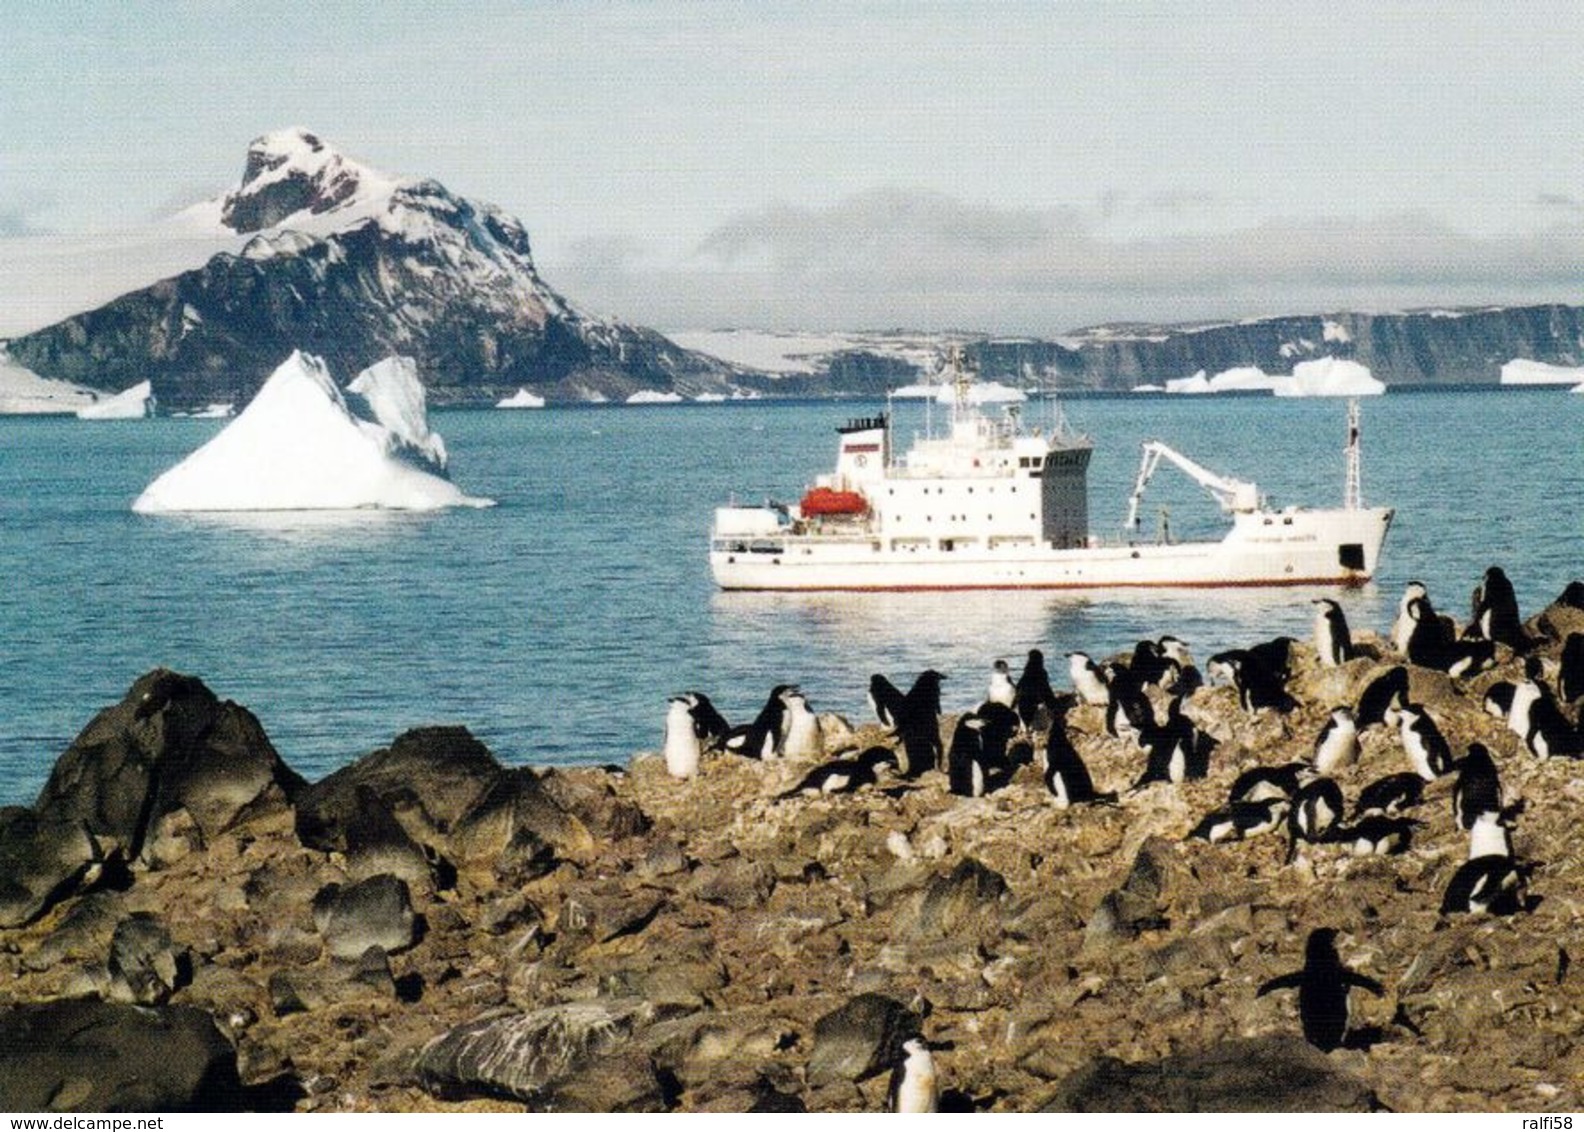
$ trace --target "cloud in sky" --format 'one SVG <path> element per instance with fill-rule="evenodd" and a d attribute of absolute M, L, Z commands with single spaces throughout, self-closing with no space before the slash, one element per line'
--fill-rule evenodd
<path fill-rule="evenodd" d="M 1578 302 L 1578 280 L 1584 277 L 1584 214 L 1552 206 L 1548 226 L 1509 236 L 1470 236 L 1422 212 L 1408 211 L 1371 217 L 1278 218 L 1219 231 L 1136 237 L 1112 234 L 1109 221 L 1124 204 L 1121 197 L 1103 199 L 1093 210 L 1007 208 L 971 203 L 935 191 L 886 188 L 859 193 L 820 209 L 780 203 L 738 215 L 708 234 L 689 258 L 659 263 L 635 241 L 584 242 L 546 270 L 552 281 L 589 307 L 672 328 L 738 325 L 814 328 L 870 327 L 970 328 L 1009 333 L 1052 334 L 1099 321 L 1187 319 L 1449 304 Z M 1128 201 L 1127 208 L 1194 208 L 1207 202 L 1197 198 L 1180 201 Z"/>

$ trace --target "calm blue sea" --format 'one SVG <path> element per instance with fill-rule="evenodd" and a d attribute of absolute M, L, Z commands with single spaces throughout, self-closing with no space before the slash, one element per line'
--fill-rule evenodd
<path fill-rule="evenodd" d="M 901 684 L 926 665 L 946 671 L 949 710 L 977 703 L 996 657 L 1018 663 L 1028 648 L 1109 652 L 1171 630 L 1200 656 L 1279 633 L 1308 636 L 1314 590 L 1091 594 L 726 595 L 713 590 L 705 559 L 712 507 L 726 500 L 796 499 L 805 483 L 834 462 L 835 426 L 880 404 L 759 403 L 434 414 L 463 489 L 500 500 L 498 508 L 427 515 L 277 516 L 246 518 L 133 516 L 128 505 L 150 480 L 224 426 L 216 421 L 87 422 L 0 417 L 0 803 L 30 803 L 60 752 L 99 709 L 118 700 L 135 677 L 158 664 L 189 672 L 255 713 L 288 763 L 315 778 L 422 723 L 465 723 L 510 764 L 616 763 L 658 742 L 668 694 L 704 689 L 733 722 L 756 712 L 773 683 L 800 682 L 816 708 L 863 718 L 868 674 L 884 670 Z M 1469 593 L 1487 564 L 1506 566 L 1527 616 L 1584 571 L 1583 398 L 1548 389 L 1391 394 L 1364 401 L 1364 498 L 1398 508 L 1376 585 L 1341 596 L 1354 628 L 1385 628 L 1405 580 L 1423 579 L 1438 605 L 1465 617 Z M 1091 524 L 1101 533 L 1118 530 L 1143 439 L 1161 438 L 1216 470 L 1256 481 L 1278 503 L 1339 504 L 1343 478 L 1344 405 L 1341 401 L 1211 397 L 1068 400 L 1067 418 L 1098 441 L 1090 479 Z M 1164 504 L 1179 538 L 1219 531 L 1219 515 L 1207 494 L 1163 466 L 1145 503 L 1146 525 Z M 901 408 L 900 440 L 925 423 L 923 407 Z"/>

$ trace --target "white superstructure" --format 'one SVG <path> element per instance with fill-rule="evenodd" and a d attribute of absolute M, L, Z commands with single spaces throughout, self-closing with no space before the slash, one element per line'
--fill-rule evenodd
<path fill-rule="evenodd" d="M 710 552 L 712 574 L 727 590 L 865 590 L 1243 586 L 1362 583 L 1374 574 L 1392 509 L 1363 507 L 1358 498 L 1358 428 L 1356 407 L 1349 414 L 1346 503 L 1338 509 L 1266 508 L 1254 484 L 1219 476 L 1158 441 L 1148 442 L 1130 505 L 1128 530 L 1136 530 L 1138 501 L 1159 460 L 1168 459 L 1210 491 L 1232 517 L 1232 528 L 1217 542 L 1103 541 L 1089 533 L 1086 476 L 1093 443 L 1061 426 L 1045 434 L 1023 429 L 1015 405 L 995 420 L 972 407 L 970 378 L 957 364 L 949 432 L 919 440 L 904 456 L 894 456 L 888 416 L 854 420 L 841 429 L 835 472 L 819 478 L 797 507 L 725 507 L 716 509 Z"/>

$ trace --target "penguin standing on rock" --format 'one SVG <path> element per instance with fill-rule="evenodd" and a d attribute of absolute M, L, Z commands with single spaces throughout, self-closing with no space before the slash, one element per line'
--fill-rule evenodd
<path fill-rule="evenodd" d="M 897 707 L 894 729 L 902 744 L 903 762 L 900 773 L 907 778 L 916 778 L 924 772 L 940 765 L 942 753 L 939 719 L 940 714 L 941 682 L 947 678 L 938 671 L 927 669 L 918 676 Z"/>
<path fill-rule="evenodd" d="M 1101 793 L 1097 792 L 1087 767 L 1062 726 L 1058 725 L 1052 731 L 1047 742 L 1044 778 L 1047 788 L 1054 797 L 1058 808 L 1065 809 L 1072 805 L 1096 803 L 1114 805 L 1118 801 L 1116 792 Z"/>
<path fill-rule="evenodd" d="M 1346 1035 L 1350 1015 L 1349 988 L 1356 986 L 1378 996 L 1384 995 L 1384 987 L 1375 980 L 1350 970 L 1344 965 L 1336 950 L 1336 929 L 1316 928 L 1307 939 L 1304 968 L 1270 980 L 1257 989 L 1256 998 L 1278 989 L 1297 989 L 1299 1010 L 1305 1039 L 1321 1051 L 1329 1052 L 1341 1045 Z"/>
<path fill-rule="evenodd" d="M 1352 711 L 1344 706 L 1333 710 L 1316 739 L 1314 750 L 1314 767 L 1321 775 L 1328 775 L 1357 761 L 1360 751 L 1358 729 Z"/>
<path fill-rule="evenodd" d="M 983 733 L 987 722 L 975 713 L 970 712 L 961 717 L 957 723 L 947 757 L 948 786 L 951 794 L 967 797 L 982 797 L 986 792 L 989 775 L 984 752 Z"/>
<path fill-rule="evenodd" d="M 785 706 L 783 730 L 776 754 L 780 757 L 791 759 L 807 759 L 820 757 L 824 751 L 822 728 L 818 717 L 810 708 L 806 698 L 800 691 L 793 688 L 782 698 Z"/>
<path fill-rule="evenodd" d="M 1314 625 L 1315 645 L 1322 667 L 1339 667 L 1352 657 L 1353 650 L 1350 633 L 1344 612 L 1338 602 L 1327 597 L 1315 600 L 1317 608 Z"/>
<path fill-rule="evenodd" d="M 1070 676 L 1079 699 L 1085 704 L 1095 706 L 1106 706 L 1110 701 L 1110 695 L 1099 667 L 1087 654 L 1080 652 L 1068 653 Z"/>
<path fill-rule="evenodd" d="M 1499 812 L 1502 807 L 1502 791 L 1496 766 L 1487 748 L 1478 742 L 1470 744 L 1467 755 L 1457 763 L 1457 775 L 1452 794 L 1452 805 L 1454 817 L 1461 829 L 1470 830 L 1481 815 L 1490 812 Z"/>
<path fill-rule="evenodd" d="M 1400 740 L 1415 771 L 1426 781 L 1432 781 L 1454 769 L 1449 745 L 1439 727 L 1421 704 L 1408 704 L 1398 711 Z"/>
<path fill-rule="evenodd" d="M 764 706 L 751 724 L 734 728 L 724 739 L 724 749 L 729 752 L 756 759 L 770 759 L 779 755 L 784 733 L 786 710 L 785 695 L 796 690 L 794 685 L 777 685 L 771 692 Z"/>
<path fill-rule="evenodd" d="M 1008 663 L 1003 659 L 997 659 L 994 664 L 986 696 L 987 702 L 1000 704 L 1012 708 L 1015 704 L 1016 688 L 1010 676 Z"/>
<path fill-rule="evenodd" d="M 1356 727 L 1361 732 L 1378 724 L 1384 724 L 1387 710 L 1401 707 L 1409 701 L 1409 673 L 1404 665 L 1396 665 L 1370 682 L 1361 694 L 1354 713 Z"/>
<path fill-rule="evenodd" d="M 1013 707 L 1024 728 L 1031 731 L 1048 726 L 1060 709 L 1048 676 L 1042 651 L 1036 648 L 1029 651 L 1024 668 L 1014 687 Z"/>
<path fill-rule="evenodd" d="M 668 774 L 682 780 L 697 775 L 701 757 L 701 743 L 696 730 L 693 707 L 684 696 L 670 697 L 664 732 L 663 752 Z"/>
<path fill-rule="evenodd" d="M 1584 633 L 1570 633 L 1564 642 L 1560 655 L 1560 668 L 1557 681 L 1559 698 L 1564 702 L 1571 704 L 1584 696 Z"/>
<path fill-rule="evenodd" d="M 887 1102 L 889 1111 L 900 1113 L 933 1113 L 938 1111 L 940 1096 L 939 1080 L 928 1042 L 921 1035 L 915 1034 L 900 1043 L 889 1084 Z"/>
<path fill-rule="evenodd" d="M 1472 625 L 1485 640 L 1503 644 L 1520 653 L 1526 652 L 1533 644 L 1523 630 L 1514 588 L 1503 570 L 1498 566 L 1491 566 L 1485 572 L 1482 583 L 1475 588 L 1472 598 Z"/>

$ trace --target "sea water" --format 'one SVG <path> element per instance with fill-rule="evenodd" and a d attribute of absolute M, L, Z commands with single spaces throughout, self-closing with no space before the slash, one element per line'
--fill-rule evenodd
<path fill-rule="evenodd" d="M 223 427 L 224 421 L 0 418 L 0 804 L 29 803 L 69 741 L 141 673 L 161 665 L 200 677 L 219 695 L 252 709 L 287 763 L 314 779 L 423 723 L 465 724 L 509 764 L 625 763 L 636 750 L 658 748 L 669 694 L 700 689 L 734 722 L 750 719 L 775 683 L 800 683 L 815 708 L 865 720 L 868 675 L 879 670 L 904 686 L 927 665 L 947 673 L 946 710 L 977 704 L 997 657 L 1019 668 L 1026 651 L 1110 653 L 1168 631 L 1186 640 L 1197 658 L 1283 633 L 1308 639 L 1315 595 L 1338 595 L 1355 630 L 1387 628 L 1405 581 L 1424 580 L 1439 608 L 1466 618 L 1470 591 L 1491 563 L 1506 568 L 1528 616 L 1584 571 L 1583 398 L 1544 388 L 1390 394 L 1363 400 L 1364 501 L 1397 508 L 1376 582 L 1361 589 L 775 595 L 718 593 L 707 571 L 708 526 L 717 503 L 797 500 L 807 482 L 833 465 L 838 424 L 885 407 L 875 402 L 789 402 L 434 413 L 462 490 L 499 500 L 498 508 L 434 513 L 133 516 L 129 504 L 145 485 Z M 1089 509 L 1096 533 L 1118 535 L 1144 440 L 1160 439 L 1219 473 L 1254 480 L 1276 505 L 1338 506 L 1343 498 L 1345 403 L 1251 397 L 1133 397 L 1066 401 L 1069 424 L 1095 438 Z M 1225 524 L 1210 496 L 1163 464 L 1141 507 L 1142 537 L 1155 537 L 1165 508 L 1174 538 L 1217 537 Z M 897 408 L 899 447 L 945 414 L 908 403 Z M 1030 403 L 1024 419 L 1039 425 L 1049 410 Z"/>

